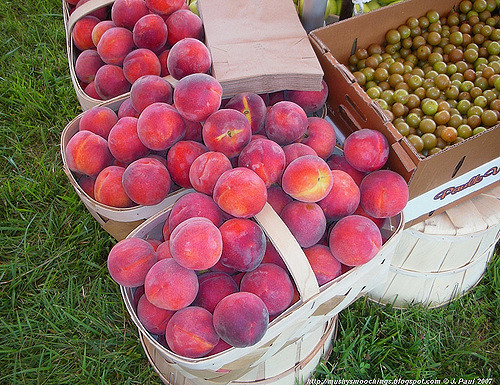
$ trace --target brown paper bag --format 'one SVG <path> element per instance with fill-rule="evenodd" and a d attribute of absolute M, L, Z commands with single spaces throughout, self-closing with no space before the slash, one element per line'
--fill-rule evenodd
<path fill-rule="evenodd" d="M 212 56 L 212 74 L 222 85 L 225 97 L 234 95 L 241 92 L 265 93 L 288 89 L 293 90 L 320 90 L 323 71 L 309 41 L 307 34 L 301 24 L 292 0 L 198 0 L 198 8 L 204 25 L 206 42 Z"/>

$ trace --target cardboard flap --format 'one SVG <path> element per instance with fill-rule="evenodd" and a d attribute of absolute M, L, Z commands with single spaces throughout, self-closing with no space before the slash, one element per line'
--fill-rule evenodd
<path fill-rule="evenodd" d="M 240 0 L 227 1 L 223 0 L 198 0 L 198 8 L 204 25 L 206 42 L 212 56 L 212 74 L 223 86 L 225 97 L 241 92 L 252 92 L 261 93 L 287 89 L 304 90 L 320 90 L 323 72 L 306 33 L 301 24 L 293 3 L 288 0 L 256 0 L 251 2 Z"/>

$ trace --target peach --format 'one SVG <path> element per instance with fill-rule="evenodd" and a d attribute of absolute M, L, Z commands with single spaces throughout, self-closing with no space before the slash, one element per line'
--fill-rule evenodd
<path fill-rule="evenodd" d="M 160 335 L 165 334 L 166 328 L 168 322 L 175 312 L 170 310 L 162 309 L 156 306 L 149 302 L 145 295 L 142 295 L 139 300 L 137 306 L 137 315 L 142 325 L 151 333 L 156 335 Z"/>
<path fill-rule="evenodd" d="M 235 269 L 229 268 L 221 264 L 220 259 L 214 266 L 209 269 L 210 271 L 215 272 L 222 272 L 231 275 L 233 278 L 234 279 L 237 272 Z"/>
<path fill-rule="evenodd" d="M 293 102 L 297 104 L 302 107 L 306 114 L 311 114 L 315 112 L 321 108 L 325 103 L 328 96 L 328 87 L 324 79 L 321 83 L 321 89 L 317 91 L 288 90 L 284 92 L 285 99 Z"/>
<path fill-rule="evenodd" d="M 113 246 L 108 255 L 107 260 L 107 267 L 113 280 L 122 286 L 129 287 L 137 287 L 144 284 L 148 272 L 157 261 L 157 256 L 152 246 L 145 240 L 137 238 L 129 238 L 120 241 Z"/>
<path fill-rule="evenodd" d="M 97 47 L 98 44 L 103 33 L 109 29 L 113 27 L 116 27 L 115 23 L 111 20 L 101 20 L 92 30 L 91 37 L 95 47 Z"/>
<path fill-rule="evenodd" d="M 143 0 L 116 0 L 113 4 L 111 10 L 111 18 L 116 26 L 123 27 L 132 30 L 137 21 L 142 17 L 148 14 L 149 12 L 148 8 Z"/>
<path fill-rule="evenodd" d="M 317 156 L 310 155 L 306 155 L 298 158 L 291 162 L 285 170 L 282 177 L 282 187 L 284 191 L 294 199 L 304 202 L 316 202 L 326 197 L 331 190 L 333 185 L 332 173 L 325 161 Z"/>
<path fill-rule="evenodd" d="M 280 255 L 271 242 L 267 241 L 266 242 L 266 248 L 263 260 L 262 259 L 262 264 L 267 263 L 272 263 L 279 266 L 280 267 L 286 271 L 288 271 L 288 270 L 285 263 Z"/>
<path fill-rule="evenodd" d="M 249 122 L 241 112 L 234 110 L 227 110 L 223 109 L 215 112 L 207 118 L 203 125 L 202 132 L 203 141 L 209 150 L 221 152 L 229 158 L 233 158 L 239 155 L 242 149 L 250 142 L 251 134 L 251 128 Z"/>
<path fill-rule="evenodd" d="M 231 163 L 227 157 L 221 152 L 210 151 L 202 154 L 193 161 L 189 170 L 189 180 L 193 188 L 197 191 L 211 196 L 216 183 L 221 174 L 232 168 Z"/>
<path fill-rule="evenodd" d="M 163 309 L 175 311 L 189 306 L 195 300 L 199 287 L 198 280 L 196 274 L 193 270 L 187 269 L 181 266 L 172 258 L 168 258 L 159 261 L 154 264 L 147 273 L 144 283 L 144 287 L 146 298 L 154 305 Z"/>
<path fill-rule="evenodd" d="M 133 40 L 133 36 L 131 31 L 122 27 L 112 27 L 103 33 L 97 46 L 97 51 L 104 62 L 108 64 L 118 65 L 122 65 L 125 58 L 135 47 Z"/>
<path fill-rule="evenodd" d="M 318 156 L 325 160 L 332 155 L 335 148 L 336 140 L 336 135 L 333 127 L 327 120 L 317 117 L 309 117 L 307 129 L 303 136 L 296 141 L 305 144 L 314 149 Z"/>
<path fill-rule="evenodd" d="M 87 15 L 78 20 L 75 24 L 71 33 L 72 40 L 74 44 L 79 50 L 84 51 L 90 49 L 96 48 L 92 40 L 92 30 L 100 21 L 99 19 L 93 16 Z"/>
<path fill-rule="evenodd" d="M 266 239 L 263 231 L 258 224 L 248 219 L 235 218 L 228 220 L 222 224 L 219 229 L 222 236 L 223 245 L 223 249 L 220 261 L 224 266 L 243 272 L 254 270 L 261 262 L 264 256 L 266 245 Z"/>
<path fill-rule="evenodd" d="M 140 114 L 132 105 L 132 103 L 130 97 L 124 100 L 120 106 L 117 113 L 118 118 L 129 117 L 131 117 L 138 118 Z"/>
<path fill-rule="evenodd" d="M 122 178 L 125 168 L 117 166 L 108 166 L 100 172 L 95 181 L 94 192 L 95 200 L 101 203 L 109 206 L 123 208 L 133 206 L 133 203 L 125 192 L 122 183 Z"/>
<path fill-rule="evenodd" d="M 173 258 L 178 264 L 186 268 L 194 270 L 203 270 L 208 269 L 217 263 L 221 257 L 223 244 L 221 233 L 217 227 L 208 219 L 203 217 L 194 217 L 185 220 L 172 230 L 169 242 L 170 246 L 170 250 Z"/>
<path fill-rule="evenodd" d="M 214 188 L 213 196 L 214 200 L 223 211 L 235 217 L 242 218 L 248 218 L 253 216 L 260 212 L 264 206 L 267 200 L 267 190 L 264 181 L 253 171 L 247 168 L 237 167 L 223 173 L 218 180 Z"/>
<path fill-rule="evenodd" d="M 154 14 L 149 14 L 140 18 L 135 24 L 133 28 L 133 38 L 135 45 L 139 48 L 145 48 L 156 52 L 165 46 L 169 32 L 165 23 L 161 16 Z"/>
<path fill-rule="evenodd" d="M 220 339 L 218 343 L 207 355 L 207 356 L 211 356 L 222 352 L 231 348 L 232 346 L 225 342 L 224 340 Z"/>
<path fill-rule="evenodd" d="M 144 294 L 144 286 L 142 285 L 140 286 L 135 288 L 133 295 L 132 302 L 134 309 L 135 311 L 137 308 L 137 306 L 140 299 Z"/>
<path fill-rule="evenodd" d="M 101 99 L 106 100 L 124 94 L 130 90 L 130 83 L 126 79 L 120 66 L 106 64 L 100 67 L 96 74 L 94 82 L 95 90 Z"/>
<path fill-rule="evenodd" d="M 238 161 L 238 166 L 248 168 L 256 172 L 268 188 L 273 184 L 279 181 L 285 168 L 286 159 L 284 150 L 275 142 L 268 139 L 257 139 L 252 141 L 244 147 L 239 156 Z"/>
<path fill-rule="evenodd" d="M 167 66 L 167 61 L 170 50 L 171 49 L 166 49 L 157 55 L 160 62 L 161 67 L 161 71 L 160 75 L 161 77 L 165 77 L 169 75 L 169 74 Z"/>
<path fill-rule="evenodd" d="M 172 255 L 170 251 L 170 243 L 168 240 L 163 242 L 157 247 L 156 252 L 159 260 L 170 258 L 172 258 Z"/>
<path fill-rule="evenodd" d="M 341 170 L 349 174 L 353 179 L 358 186 L 359 186 L 362 180 L 366 174 L 364 172 L 357 170 L 349 164 L 343 155 L 333 154 L 328 158 L 327 163 L 331 170 Z"/>
<path fill-rule="evenodd" d="M 289 203 L 293 200 L 290 196 L 286 194 L 280 186 L 275 184 L 268 187 L 267 192 L 267 201 L 278 215 L 280 214 L 285 205 Z"/>
<path fill-rule="evenodd" d="M 101 59 L 98 53 L 93 49 L 89 49 L 82 52 L 77 58 L 75 62 L 75 72 L 78 80 L 88 83 L 94 80 L 96 74 L 98 70 L 104 63 Z"/>
<path fill-rule="evenodd" d="M 318 203 L 324 212 L 327 222 L 336 221 L 343 217 L 353 214 L 359 205 L 360 197 L 360 192 L 359 188 L 350 175 L 343 171 L 339 170 L 332 170 L 333 186 L 328 195 Z"/>
<path fill-rule="evenodd" d="M 167 41 L 172 46 L 184 38 L 194 38 L 200 40 L 203 38 L 203 25 L 200 17 L 189 10 L 180 9 L 171 14 L 166 21 L 166 25 L 168 29 L 168 36 Z"/>
<path fill-rule="evenodd" d="M 212 65 L 210 52 L 206 46 L 200 40 L 193 38 L 184 38 L 173 45 L 169 53 L 167 60 L 167 68 L 169 72 L 175 79 L 179 80 L 188 75 L 198 73 L 208 73 Z"/>
<path fill-rule="evenodd" d="M 160 102 L 168 104 L 172 104 L 173 89 L 170 83 L 166 80 L 156 75 L 144 75 L 135 81 L 130 90 L 130 95 L 132 106 L 140 113 L 148 106 L 156 102 Z"/>
<path fill-rule="evenodd" d="M 100 171 L 111 164 L 113 159 L 108 147 L 108 143 L 104 138 L 89 131 L 79 131 L 70 139 L 66 147 L 65 151 L 68 168 L 74 172 L 91 176 L 96 177 Z"/>
<path fill-rule="evenodd" d="M 95 87 L 95 82 L 93 81 L 83 88 L 85 94 L 90 97 L 97 100 L 102 100 L 102 98 L 98 95 L 96 90 Z"/>
<path fill-rule="evenodd" d="M 87 176 L 88 175 L 82 175 L 78 180 L 78 184 L 87 195 L 93 199 L 95 199 L 94 190 L 95 182 L 95 178 Z"/>
<path fill-rule="evenodd" d="M 104 106 L 95 106 L 84 112 L 80 119 L 78 128 L 80 132 L 85 130 L 90 131 L 104 138 L 104 139 L 108 139 L 109 134 L 111 130 L 118 120 L 118 116 L 111 108 Z"/>
<path fill-rule="evenodd" d="M 357 266 L 365 263 L 371 260 L 378 252 L 382 244 L 382 238 L 379 228 L 369 219 L 365 217 L 356 215 L 350 215 L 339 220 L 333 227 L 330 232 L 329 239 L 329 244 L 330 250 L 335 259 L 347 266 Z"/>
<path fill-rule="evenodd" d="M 234 109 L 243 113 L 246 117 L 251 125 L 252 133 L 255 134 L 259 132 L 264 128 L 264 124 L 267 112 L 267 109 L 263 99 L 258 95 L 254 93 L 240 93 L 231 98 L 227 103 L 224 108 Z"/>
<path fill-rule="evenodd" d="M 185 131 L 185 125 L 184 121 L 178 112 L 170 105 L 165 103 L 157 102 L 146 107 L 139 116 L 137 124 L 137 134 L 143 144 L 148 148 L 152 150 L 159 151 L 165 150 L 171 147 L 183 138 Z"/>
<path fill-rule="evenodd" d="M 177 200 L 172 207 L 168 221 L 168 226 L 171 232 L 182 222 L 190 218 L 197 217 L 204 217 L 208 219 L 218 228 L 223 222 L 222 213 L 219 207 L 218 207 L 210 196 L 196 192 L 191 192 L 184 195 Z"/>
<path fill-rule="evenodd" d="M 387 140 L 381 132 L 370 129 L 361 129 L 350 134 L 344 141 L 344 155 L 348 163 L 357 170 L 364 172 L 369 172 L 377 170 L 384 166 L 389 156 L 389 145 Z"/>
<path fill-rule="evenodd" d="M 361 197 L 360 202 L 361 206 L 367 214 L 376 218 L 384 218 L 391 217 L 401 212 L 407 204 L 409 197 L 408 185 L 402 176 L 390 170 L 378 170 L 367 175 L 361 183 L 360 188 Z"/>
<path fill-rule="evenodd" d="M 155 75 L 159 76 L 161 73 L 161 65 L 157 56 L 157 55 L 150 50 L 145 48 L 140 48 L 131 52 L 124 58 L 123 65 L 123 72 L 126 79 L 132 84 L 143 75 Z"/>
<path fill-rule="evenodd" d="M 380 230 L 384 225 L 385 221 L 386 218 L 376 218 L 366 213 L 361 205 L 358 205 L 358 207 L 353 214 L 363 216 L 368 218 L 374 222 Z"/>
<path fill-rule="evenodd" d="M 237 347 L 244 347 L 253 345 L 259 342 L 266 333 L 269 321 L 269 314 L 266 306 L 262 300 L 255 294 L 247 292 L 237 292 L 229 295 L 223 298 L 216 307 L 213 314 L 213 324 L 218 335 L 226 342 L 232 346 Z"/>
<path fill-rule="evenodd" d="M 165 335 L 167 344 L 173 352 L 184 357 L 197 358 L 207 355 L 218 343 L 220 339 L 214 328 L 212 313 L 203 308 L 195 306 L 191 306 L 184 309 L 177 311 L 168 322 Z"/>
<path fill-rule="evenodd" d="M 281 212 L 280 217 L 287 226 L 292 234 L 296 239 L 300 246 L 304 248 L 310 247 L 319 242 L 326 230 L 326 219 L 322 210 L 318 204 L 293 201 L 285 206 Z"/>
<path fill-rule="evenodd" d="M 170 211 L 167 215 L 166 221 L 164 223 L 162 228 L 162 232 L 163 240 L 165 241 L 169 240 L 171 231 L 169 223 Z"/>
<path fill-rule="evenodd" d="M 294 290 L 291 280 L 287 272 L 277 265 L 271 263 L 269 264 L 262 264 L 255 269 L 245 274 L 242 279 L 240 285 L 241 292 L 249 292 L 254 294 L 261 298 L 268 310 L 270 316 L 274 316 L 282 312 L 289 307 L 292 301 Z"/>
<path fill-rule="evenodd" d="M 130 164 L 126 169 L 123 175 L 123 185 L 127 194 L 135 203 L 143 205 L 156 205 L 166 198 L 170 190 L 171 185 L 171 181 L 169 173 L 166 167 L 158 160 L 150 158 L 141 158 Z"/>
<path fill-rule="evenodd" d="M 117 161 L 128 164 L 147 155 L 149 151 L 147 147 L 139 140 L 137 125 L 138 127 L 138 119 L 133 117 L 125 117 L 118 120 L 118 121 L 113 127 L 110 132 L 108 140 L 108 145 L 111 153 Z"/>
<path fill-rule="evenodd" d="M 265 130 L 267 137 L 281 145 L 289 144 L 299 139 L 306 132 L 308 123 L 306 114 L 302 108 L 293 102 L 287 101 L 282 101 L 273 105 L 267 114 L 265 120 Z"/>
<path fill-rule="evenodd" d="M 198 142 L 186 140 L 181 140 L 173 145 L 168 152 L 167 157 L 167 167 L 171 175 L 174 182 L 181 187 L 190 188 L 192 187 L 189 179 L 189 169 L 196 158 L 209 150 L 202 144 Z"/>
<path fill-rule="evenodd" d="M 306 155 L 310 155 L 317 156 L 316 151 L 311 147 L 305 144 L 301 143 L 292 143 L 282 147 L 285 154 L 286 163 L 285 168 L 294 160 L 302 156 Z"/>
<path fill-rule="evenodd" d="M 147 6 L 151 12 L 162 15 L 169 15 L 178 10 L 181 9 L 185 2 L 184 0 L 144 0 Z"/>
<path fill-rule="evenodd" d="M 275 91 L 277 92 L 272 92 L 268 94 L 268 103 L 265 105 L 269 106 L 272 106 L 277 103 L 283 101 L 285 101 L 284 91 Z"/>
<path fill-rule="evenodd" d="M 222 88 L 219 82 L 214 78 L 209 75 L 199 73 L 186 76 L 178 82 L 173 93 L 174 103 L 180 114 L 186 119 L 198 122 L 203 121 L 213 113 L 218 110 L 221 102 Z"/>
<path fill-rule="evenodd" d="M 201 307 L 207 310 L 212 314 L 217 304 L 226 296 L 239 291 L 238 286 L 231 276 L 223 272 L 207 272 L 198 276 L 199 286 L 198 295 L 192 305 Z"/>
<path fill-rule="evenodd" d="M 341 263 L 333 257 L 333 256 L 328 246 L 317 244 L 305 249 L 304 252 L 314 273 L 318 283 L 320 286 L 336 278 L 341 275 Z"/>

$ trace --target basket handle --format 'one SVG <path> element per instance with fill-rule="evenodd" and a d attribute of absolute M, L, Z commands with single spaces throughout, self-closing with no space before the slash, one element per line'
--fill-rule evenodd
<path fill-rule="evenodd" d="M 95 10 L 108 5 L 112 4 L 116 0 L 90 0 L 77 8 L 73 11 L 68 20 L 67 33 L 70 34 L 76 22 L 85 16 L 89 14 Z"/>
<path fill-rule="evenodd" d="M 264 231 L 268 238 L 281 256 L 289 270 L 294 280 L 303 303 L 319 293 L 319 287 L 314 273 L 301 247 L 293 236 L 288 228 L 279 216 L 273 209 L 269 203 L 266 203 L 263 209 L 254 217 Z"/>

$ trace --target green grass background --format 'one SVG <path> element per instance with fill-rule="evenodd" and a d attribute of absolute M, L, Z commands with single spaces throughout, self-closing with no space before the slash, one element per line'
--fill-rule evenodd
<path fill-rule="evenodd" d="M 86 211 L 63 172 L 59 149 L 60 135 L 65 125 L 80 112 L 69 74 L 61 3 L 56 0 L 38 0 L 12 1 L 2 0 L 0 4 L 0 384 L 160 384 L 159 379 L 149 366 L 120 297 L 118 287 L 110 278 L 106 269 L 106 256 L 114 242 Z M 383 307 L 362 299 L 341 313 L 338 337 L 329 361 L 321 364 L 316 373 L 319 379 L 380 378 L 432 379 L 439 378 L 498 378 L 499 356 L 499 306 L 500 278 L 498 257 L 494 259 L 480 284 L 466 296 L 443 308 L 428 310 L 416 307 L 404 311 Z"/>

